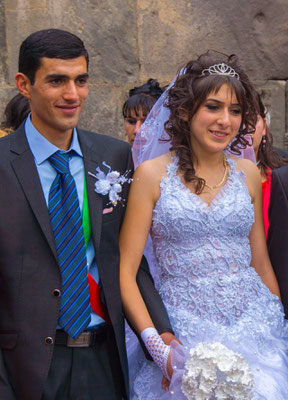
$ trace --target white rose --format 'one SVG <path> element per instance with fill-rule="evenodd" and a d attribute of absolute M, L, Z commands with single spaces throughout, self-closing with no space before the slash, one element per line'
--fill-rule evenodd
<path fill-rule="evenodd" d="M 109 192 L 111 188 L 111 185 L 109 181 L 105 180 L 98 180 L 95 184 L 95 191 L 103 195 L 107 195 Z"/>
<path fill-rule="evenodd" d="M 122 190 L 122 186 L 118 183 L 114 183 L 112 186 L 112 190 L 116 192 L 116 193 L 120 193 Z"/>
<path fill-rule="evenodd" d="M 110 172 L 107 174 L 107 178 L 111 184 L 112 184 L 116 183 L 120 175 L 121 174 L 117 171 L 114 171 Z"/>

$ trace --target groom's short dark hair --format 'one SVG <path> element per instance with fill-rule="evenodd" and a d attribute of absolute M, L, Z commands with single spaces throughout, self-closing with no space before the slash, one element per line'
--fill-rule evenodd
<path fill-rule="evenodd" d="M 75 35 L 69 32 L 57 29 L 45 29 L 33 33 L 24 40 L 21 45 L 19 55 L 18 71 L 26 75 L 33 86 L 36 72 L 41 67 L 41 58 L 46 57 L 46 58 L 73 59 L 82 56 L 84 56 L 86 60 L 88 70 L 89 56 L 82 40 Z"/>

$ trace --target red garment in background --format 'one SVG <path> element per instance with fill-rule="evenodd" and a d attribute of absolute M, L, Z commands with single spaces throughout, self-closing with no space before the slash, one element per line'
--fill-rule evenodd
<path fill-rule="evenodd" d="M 263 182 L 262 183 L 262 189 L 263 209 L 263 214 L 264 222 L 265 236 L 267 240 L 268 227 L 269 227 L 268 211 L 270 198 L 271 188 L 271 175 L 272 171 L 271 170 L 267 170 L 267 180 Z"/>

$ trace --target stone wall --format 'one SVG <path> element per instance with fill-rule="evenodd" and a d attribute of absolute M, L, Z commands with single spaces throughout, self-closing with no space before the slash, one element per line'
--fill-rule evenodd
<path fill-rule="evenodd" d="M 281 147 L 285 147 L 284 139 L 288 124 L 287 115 L 288 45 L 288 17 L 287 0 L 187 0 L 0 0 L 0 43 L 1 47 L 0 66 L 0 113 L 15 92 L 14 85 L 14 76 L 17 71 L 17 60 L 19 46 L 23 39 L 33 31 L 51 27 L 69 30 L 82 38 L 85 42 L 91 58 L 90 71 L 90 96 L 81 120 L 82 127 L 124 139 L 124 134 L 121 108 L 130 88 L 143 83 L 150 77 L 157 78 L 163 85 L 169 83 L 180 65 L 209 49 L 217 50 L 228 54 L 237 53 L 244 68 L 257 85 L 271 114 L 272 120 L 271 129 L 274 135 L 275 144 Z"/>

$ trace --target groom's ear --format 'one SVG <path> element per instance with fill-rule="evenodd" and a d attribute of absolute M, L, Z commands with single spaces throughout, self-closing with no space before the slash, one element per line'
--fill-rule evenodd
<path fill-rule="evenodd" d="M 29 99 L 30 99 L 30 89 L 32 85 L 31 84 L 30 80 L 25 74 L 18 72 L 15 76 L 15 80 L 16 86 L 19 92 L 25 97 Z"/>

